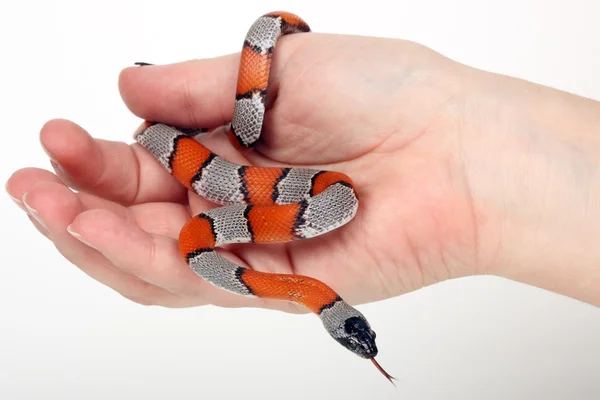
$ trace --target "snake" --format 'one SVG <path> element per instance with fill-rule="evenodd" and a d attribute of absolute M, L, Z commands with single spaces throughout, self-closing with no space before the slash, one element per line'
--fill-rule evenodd
<path fill-rule="evenodd" d="M 180 232 L 178 242 L 180 254 L 190 268 L 204 280 L 221 289 L 243 296 L 294 302 L 303 306 L 319 317 L 330 336 L 347 349 L 362 358 L 370 360 L 391 383 L 394 378 L 385 371 L 374 358 L 379 353 L 375 340 L 376 334 L 363 314 L 342 299 L 330 286 L 312 277 L 293 274 L 268 273 L 240 266 L 217 253 L 216 248 L 227 244 L 242 243 L 273 244 L 313 238 L 342 227 L 351 221 L 357 213 L 360 200 L 351 177 L 340 172 L 303 168 L 277 167 L 263 167 L 236 164 L 217 155 L 200 143 L 195 137 L 207 131 L 207 128 L 184 128 L 146 119 L 134 135 L 135 141 L 145 148 L 177 181 L 191 191 L 220 206 L 198 214 L 185 223 Z M 231 143 L 240 151 L 254 149 L 261 135 L 266 109 L 271 62 L 277 40 L 283 35 L 311 32 L 309 25 L 295 14 L 281 11 L 264 14 L 255 21 L 247 32 L 241 52 L 233 116 L 225 130 Z M 149 63 L 135 63 L 142 66 Z"/>

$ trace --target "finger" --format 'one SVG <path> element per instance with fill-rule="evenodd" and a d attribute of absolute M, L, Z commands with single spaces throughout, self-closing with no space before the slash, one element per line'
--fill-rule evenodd
<path fill-rule="evenodd" d="M 184 127 L 216 127 L 229 122 L 233 113 L 233 105 L 235 97 L 236 77 L 239 61 L 239 53 L 216 58 L 190 61 L 168 65 L 157 65 L 125 68 L 119 76 L 119 87 L 121 95 L 127 106 L 136 116 L 151 121 L 158 121 Z"/>
<path fill-rule="evenodd" d="M 25 168 L 16 172 L 6 181 L 5 189 L 13 201 L 26 213 L 29 220 L 40 233 L 50 240 L 50 232 L 39 215 L 38 211 L 26 203 L 26 195 L 29 189 L 39 182 L 47 181 L 53 183 L 60 183 L 60 179 L 55 175 L 48 171 L 36 168 Z"/>
<path fill-rule="evenodd" d="M 63 181 L 56 175 L 46 170 L 35 168 L 24 168 L 15 172 L 8 180 L 6 184 L 6 190 L 20 208 L 27 212 L 28 211 L 21 199 L 34 186 L 39 183 L 43 182 L 63 184 Z M 82 204 L 84 209 L 88 209 L 101 208 L 109 210 L 125 218 L 129 218 L 130 214 L 125 207 L 119 204 L 93 195 L 85 192 L 80 192 L 75 194 Z"/>
<path fill-rule="evenodd" d="M 62 182 L 57 176 L 46 170 L 35 168 L 24 168 L 15 172 L 10 176 L 5 185 L 6 191 L 13 200 L 23 211 L 28 212 L 22 200 L 23 196 L 27 193 L 32 186 L 38 182 L 45 181 L 57 183 Z"/>
<path fill-rule="evenodd" d="M 119 78 L 120 93 L 128 108 L 136 115 L 143 119 L 185 127 L 198 127 L 213 128 L 229 123 L 233 114 L 240 59 L 240 52 L 215 58 L 188 61 L 169 65 L 153 65 L 140 67 L 136 66 L 127 68 L 122 71 Z M 289 35 L 278 39 L 277 50 L 273 57 L 269 78 L 269 102 L 276 98 L 281 72 L 285 70 L 288 61 L 300 44 L 307 39 L 307 35 Z"/>
<path fill-rule="evenodd" d="M 47 230 L 51 239 L 61 254 L 69 261 L 93 278 L 118 292 L 125 297 L 141 304 L 158 304 L 168 306 L 178 306 L 188 301 L 174 294 L 143 281 L 114 267 L 102 254 L 78 240 L 66 231 L 68 226 L 77 215 L 83 211 L 83 206 L 75 194 L 62 184 L 47 181 L 38 183 L 29 189 L 25 197 L 25 205 L 32 212 L 32 216 Z"/>
<path fill-rule="evenodd" d="M 202 292 L 196 289 L 202 282 L 185 264 L 178 251 L 176 239 L 148 233 L 133 223 L 105 210 L 89 210 L 78 215 L 69 228 L 72 233 L 76 233 L 81 240 L 98 250 L 110 261 L 120 269 L 145 281 L 164 288 L 174 293 L 182 293 L 189 296 L 193 295 L 200 298 Z"/>
<path fill-rule="evenodd" d="M 72 122 L 64 120 L 52 120 L 45 124 L 40 133 L 40 139 L 43 147 L 53 162 L 57 175 L 68 185 L 76 189 L 88 192 L 100 197 L 126 205 L 154 201 L 185 201 L 185 191 L 156 161 L 153 157 L 138 146 L 132 147 L 124 143 L 93 139 L 84 129 Z"/>
<path fill-rule="evenodd" d="M 218 289 L 202 279 L 192 271 L 182 258 L 178 250 L 177 240 L 160 235 L 150 234 L 136 225 L 111 213 L 104 210 L 90 210 L 79 215 L 71 225 L 70 230 L 80 236 L 82 240 L 96 248 L 119 269 L 144 281 L 186 297 L 196 299 L 192 302 L 197 305 L 210 304 L 227 307 L 241 307 L 246 306 L 265 307 L 266 303 L 261 299 L 247 298 Z M 244 265 L 241 261 L 230 254 L 224 255 L 237 263 Z M 281 309 L 285 307 L 282 303 L 274 305 L 269 303 L 267 306 Z"/>

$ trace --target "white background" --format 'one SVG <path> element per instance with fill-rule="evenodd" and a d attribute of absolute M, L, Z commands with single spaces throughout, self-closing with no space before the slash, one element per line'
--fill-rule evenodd
<path fill-rule="evenodd" d="M 2 235 L 0 270 L 0 399 L 205 399 L 228 398 L 261 399 L 600 399 L 600 310 L 570 299 L 497 278 L 480 277 L 447 282 L 388 301 L 360 306 L 378 332 L 379 362 L 400 380 L 394 389 L 368 362 L 353 356 L 330 339 L 317 318 L 250 309 L 229 310 L 212 307 L 172 310 L 135 305 L 94 281 L 61 258 L 51 244 L 37 233 L 6 195 L 0 199 Z M 125 109 L 116 87 L 119 70 L 139 60 L 161 63 L 213 56 L 238 51 L 249 25 L 264 12 L 282 9 L 300 14 L 315 31 L 394 37 L 418 41 L 458 61 L 487 70 L 512 75 L 600 100 L 600 6 L 596 0 L 544 1 L 365 1 L 339 6 L 323 1 L 202 2 L 198 1 L 3 2 L 0 11 L 0 92 L 3 145 L 0 174 L 6 180 L 16 168 L 27 166 L 50 167 L 37 139 L 40 126 L 48 119 L 59 117 L 74 119 L 97 137 L 129 141 L 139 121 Z"/>

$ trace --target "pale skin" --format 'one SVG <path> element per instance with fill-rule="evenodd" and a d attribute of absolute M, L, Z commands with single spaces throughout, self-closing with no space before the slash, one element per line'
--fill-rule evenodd
<path fill-rule="evenodd" d="M 322 237 L 283 245 L 235 245 L 222 250 L 225 257 L 256 270 L 307 275 L 331 285 L 348 303 L 357 304 L 390 298 L 448 279 L 480 274 L 491 274 L 523 282 L 600 306 L 600 103 L 538 85 L 469 68 L 417 44 L 396 40 L 310 33 L 284 37 L 278 42 L 272 69 L 269 109 L 258 150 L 242 155 L 230 145 L 221 128 L 232 118 L 239 54 L 172 65 L 126 68 L 121 74 L 118 85 L 127 107 L 139 118 L 187 127 L 215 127 L 215 133 L 197 139 L 221 156 L 235 162 L 263 166 L 305 166 L 344 172 L 354 180 L 361 201 L 357 217 L 343 228 Z M 183 224 L 192 216 L 215 206 L 183 188 L 140 146 L 129 140 L 133 130 L 124 129 L 124 143 L 95 139 L 80 126 L 65 120 L 51 120 L 41 129 L 41 141 L 57 173 L 35 168 L 18 169 L 8 181 L 7 190 L 41 233 L 51 240 L 64 257 L 90 276 L 138 304 L 183 307 L 211 304 L 228 307 L 253 306 L 296 312 L 307 310 L 286 302 L 245 298 L 216 289 L 193 273 L 179 255 L 176 239 Z"/>

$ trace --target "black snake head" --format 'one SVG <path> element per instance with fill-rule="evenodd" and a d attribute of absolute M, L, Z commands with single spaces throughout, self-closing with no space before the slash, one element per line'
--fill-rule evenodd
<path fill-rule="evenodd" d="M 376 335 L 364 318 L 356 316 L 346 319 L 343 328 L 343 335 L 336 339 L 346 348 L 360 357 L 369 359 L 374 357 L 377 355 L 378 351 L 375 341 Z"/>

